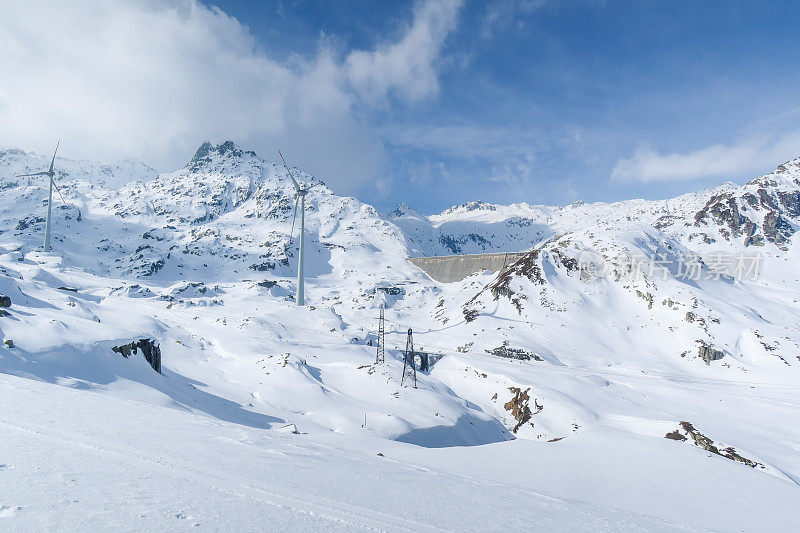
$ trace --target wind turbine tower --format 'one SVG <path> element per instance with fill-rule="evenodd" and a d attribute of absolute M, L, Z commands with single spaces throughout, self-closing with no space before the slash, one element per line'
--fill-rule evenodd
<path fill-rule="evenodd" d="M 296 199 L 291 233 L 290 234 L 290 240 L 297 215 L 298 201 L 300 205 L 300 233 L 297 286 L 296 299 L 297 306 L 304 306 L 304 243 L 305 197 L 309 190 L 315 185 L 305 186 L 301 186 L 294 178 L 280 151 L 278 151 L 287 172 L 294 186 L 296 191 L 295 195 Z"/>
<path fill-rule="evenodd" d="M 52 196 L 54 186 L 64 202 L 65 202 L 60 190 L 55 184 L 54 179 L 54 163 L 57 151 L 60 144 L 60 141 L 59 141 L 53 155 L 49 169 L 45 171 L 34 173 L 19 175 L 16 177 L 26 177 L 44 175 L 49 176 L 49 185 L 48 208 L 46 222 L 43 250 L 46 252 L 50 251 L 50 238 L 52 218 Z"/>

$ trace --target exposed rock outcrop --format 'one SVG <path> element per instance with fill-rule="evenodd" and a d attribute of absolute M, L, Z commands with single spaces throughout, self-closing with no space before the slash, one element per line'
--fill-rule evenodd
<path fill-rule="evenodd" d="M 775 190 L 778 182 L 765 178 L 750 181 L 749 185 L 761 186 L 754 193 L 746 192 L 738 196 L 731 192 L 727 192 L 713 195 L 702 209 L 695 214 L 695 225 L 699 226 L 711 221 L 720 226 L 719 233 L 727 240 L 744 237 L 744 246 L 762 246 L 765 240 L 774 244 L 780 248 L 785 250 L 785 242 L 795 233 L 795 228 L 786 217 L 792 218 L 800 216 L 800 191 L 789 191 Z M 744 214 L 747 211 L 756 211 L 755 219 Z M 759 212 L 764 213 L 763 221 L 759 227 Z"/>
<path fill-rule="evenodd" d="M 161 372 L 161 351 L 159 345 L 156 341 L 149 339 L 140 339 L 127 344 L 112 347 L 112 351 L 121 354 L 125 359 L 138 352 L 136 351 L 141 349 L 143 356 L 154 370 L 160 374 Z"/>
<path fill-rule="evenodd" d="M 746 236 L 747 240 L 751 239 L 755 232 L 757 227 L 755 223 L 741 213 L 736 197 L 730 193 L 722 193 L 711 197 L 706 204 L 695 216 L 695 225 L 699 225 L 707 221 L 709 218 L 719 226 L 726 226 L 728 231 L 722 230 L 721 232 L 725 238 Z"/>
<path fill-rule="evenodd" d="M 511 387 L 508 389 L 512 392 L 513 396 L 511 400 L 504 404 L 504 408 L 509 411 L 517 423 L 512 431 L 516 433 L 522 425 L 529 421 L 532 416 L 532 412 L 529 407 L 528 403 L 530 398 L 528 392 L 530 388 L 525 389 L 524 391 L 517 387 Z"/>
<path fill-rule="evenodd" d="M 699 356 L 708 366 L 713 361 L 722 359 L 724 356 L 723 352 L 703 343 L 699 348 Z"/>
<path fill-rule="evenodd" d="M 524 256 L 513 263 L 500 272 L 496 280 L 488 286 L 495 300 L 500 296 L 510 297 L 515 293 L 509 288 L 510 283 L 515 276 L 524 276 L 535 284 L 544 285 L 545 281 L 542 270 L 538 262 L 539 254 L 539 250 L 532 250 Z"/>
<path fill-rule="evenodd" d="M 491 350 L 484 350 L 490 354 L 499 357 L 522 360 L 529 360 L 533 359 L 537 361 L 542 361 L 543 359 L 535 353 L 526 351 L 518 348 L 510 348 L 508 345 L 508 341 L 503 341 L 502 345 Z"/>
<path fill-rule="evenodd" d="M 535 413 L 529 407 L 530 396 L 529 395 L 530 387 L 523 390 L 518 387 L 508 387 L 513 395 L 511 399 L 504 404 L 504 408 L 511 413 L 512 417 L 518 422 L 512 430 L 515 434 L 525 423 L 529 422 L 533 415 L 541 411 L 544 408 L 534 399 Z"/>
<path fill-rule="evenodd" d="M 691 438 L 693 444 L 707 451 L 727 458 L 734 461 L 742 463 L 752 468 L 759 466 L 764 469 L 763 464 L 757 462 L 741 456 L 733 447 L 726 447 L 721 450 L 715 445 L 713 440 L 699 432 L 690 422 L 682 421 L 679 428 L 672 432 L 666 434 L 665 437 L 672 440 L 685 441 Z"/>

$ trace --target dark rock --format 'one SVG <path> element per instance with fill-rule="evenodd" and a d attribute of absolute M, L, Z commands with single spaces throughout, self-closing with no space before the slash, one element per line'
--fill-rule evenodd
<path fill-rule="evenodd" d="M 145 266 L 145 271 L 141 274 L 144 276 L 149 276 L 154 274 L 160 270 L 165 266 L 165 259 L 159 259 Z"/>
<path fill-rule="evenodd" d="M 759 204 L 758 199 L 756 196 L 751 193 L 748 192 L 741 196 L 752 208 L 757 208 Z"/>
<path fill-rule="evenodd" d="M 3 309 L 0 309 L 0 317 L 10 317 L 11 315 L 9 312 Z"/>
<path fill-rule="evenodd" d="M 677 430 L 674 431 L 666 434 L 665 438 L 673 440 L 684 441 L 688 440 L 687 439 L 687 438 Z"/>
<path fill-rule="evenodd" d="M 554 249 L 552 252 L 558 261 L 569 271 L 574 271 L 578 270 L 578 263 L 576 259 L 568 256 L 558 250 Z"/>
<path fill-rule="evenodd" d="M 388 295 L 396 296 L 405 294 L 405 290 L 402 287 L 390 286 L 388 287 L 377 287 L 376 290 L 381 291 Z"/>
<path fill-rule="evenodd" d="M 142 339 L 126 344 L 112 347 L 112 351 L 121 354 L 124 358 L 128 358 L 132 354 L 136 354 L 137 350 L 141 349 L 143 355 L 154 370 L 160 374 L 161 372 L 161 353 L 159 345 L 156 341 L 149 339 Z"/>
<path fill-rule="evenodd" d="M 723 229 L 719 230 L 721 234 L 727 241 L 732 237 L 746 236 L 746 246 L 757 230 L 757 225 L 747 217 L 741 214 L 736 198 L 731 193 L 722 193 L 724 194 L 713 195 L 702 209 L 695 214 L 695 225 L 698 226 L 709 218 L 719 226 L 727 226 L 727 230 Z M 764 204 L 764 198 L 760 201 Z M 772 199 L 768 195 L 766 198 Z M 754 196 L 751 201 L 755 200 Z"/>
<path fill-rule="evenodd" d="M 764 234 L 767 239 L 777 245 L 780 245 L 787 241 L 795 231 L 791 224 L 786 221 L 777 211 L 771 211 L 766 214 L 763 225 Z"/>
<path fill-rule="evenodd" d="M 508 341 L 503 341 L 502 345 L 491 350 L 484 350 L 489 354 L 500 357 L 521 360 L 528 360 L 533 359 L 537 361 L 542 361 L 543 359 L 535 353 L 526 351 L 518 348 L 508 348 Z"/>
<path fill-rule="evenodd" d="M 0 294 L 0 307 L 4 307 L 7 308 L 11 306 L 11 300 L 9 296 L 2 294 Z"/>
<path fill-rule="evenodd" d="M 519 227 L 526 228 L 531 226 L 533 222 L 531 219 L 519 217 L 513 217 L 509 219 L 505 222 L 506 227 L 510 227 L 514 226 Z"/>
<path fill-rule="evenodd" d="M 679 441 L 686 441 L 688 437 L 692 439 L 693 444 L 705 450 L 715 454 L 746 465 L 752 468 L 759 466 L 765 468 L 762 464 L 746 458 L 742 456 L 732 447 L 727 447 L 720 451 L 718 447 L 714 445 L 714 441 L 700 432 L 690 423 L 686 421 L 682 421 L 679 428 L 672 432 L 666 434 L 666 438 Z"/>
<path fill-rule="evenodd" d="M 643 299 L 648 302 L 648 309 L 652 309 L 652 308 L 654 304 L 653 296 L 652 294 L 648 292 L 644 293 L 637 289 L 635 292 L 638 297 Z"/>
<path fill-rule="evenodd" d="M 469 323 L 473 321 L 477 318 L 479 314 L 477 310 L 465 308 L 463 311 L 463 314 L 466 322 Z"/>
<path fill-rule="evenodd" d="M 201 161 L 208 156 L 212 148 L 212 144 L 208 141 L 204 141 L 201 145 L 196 152 L 194 156 L 191 161 L 191 163 L 196 163 Z"/>
<path fill-rule="evenodd" d="M 455 238 L 449 235 L 443 235 L 439 237 L 439 242 L 454 254 L 458 255 L 462 253 L 462 246 L 472 242 L 479 244 L 484 248 L 492 243 L 478 234 L 471 233 L 459 238 Z"/>
<path fill-rule="evenodd" d="M 691 423 L 685 421 L 680 423 L 680 425 L 684 430 L 693 440 L 695 445 L 713 453 L 720 454 L 719 450 L 714 445 L 713 441 L 695 429 Z"/>
<path fill-rule="evenodd" d="M 78 291 L 78 289 L 64 286 L 60 286 L 59 288 L 58 286 L 58 290 L 73 292 L 77 293 Z"/>
<path fill-rule="evenodd" d="M 144 233 L 142 236 L 143 239 L 154 239 L 157 241 L 164 241 L 166 237 L 156 234 L 156 232 L 160 230 L 154 229 L 153 229 Z"/>
<path fill-rule="evenodd" d="M 523 390 L 517 387 L 510 387 L 509 389 L 513 395 L 511 400 L 504 404 L 504 408 L 509 411 L 517 423 L 512 431 L 516 433 L 520 427 L 529 421 L 532 417 L 533 413 L 529 406 L 529 394 L 530 388 Z M 541 406 L 535 403 L 537 408 L 537 412 L 541 411 Z"/>
<path fill-rule="evenodd" d="M 223 156 L 241 158 L 245 154 L 255 156 L 256 154 L 251 151 L 244 151 L 240 149 L 231 141 L 226 141 L 219 145 L 214 146 L 206 140 L 198 149 L 196 153 L 187 166 L 193 172 L 197 172 L 206 164 L 211 162 L 212 153 L 216 153 L 219 156 Z"/>
<path fill-rule="evenodd" d="M 277 285 L 277 281 L 265 280 L 257 283 L 258 286 L 266 288 L 271 288 Z"/>
<path fill-rule="evenodd" d="M 524 276 L 534 283 L 541 285 L 545 284 L 545 279 L 538 262 L 539 254 L 539 250 L 533 250 L 502 270 L 498 275 L 495 281 L 488 286 L 495 300 L 500 296 L 511 297 L 514 293 L 509 286 L 512 279 L 516 276 Z"/>
<path fill-rule="evenodd" d="M 724 354 L 722 351 L 715 349 L 708 345 L 702 344 L 699 348 L 699 357 L 709 366 L 711 361 L 719 360 L 723 358 Z"/>
<path fill-rule="evenodd" d="M 787 215 L 791 217 L 796 217 L 800 216 L 800 191 L 786 192 L 778 191 L 777 194 L 779 200 L 785 210 Z"/>
<path fill-rule="evenodd" d="M 15 228 L 16 231 L 22 231 L 27 229 L 32 226 L 40 224 L 45 222 L 45 218 L 34 216 L 35 215 L 30 215 L 22 219 L 19 220 L 17 225 Z"/>
<path fill-rule="evenodd" d="M 4 343 L 9 349 L 14 348 L 14 344 L 13 340 L 9 339 L 8 339 L 4 341 Z"/>
<path fill-rule="evenodd" d="M 757 192 L 761 206 L 768 209 L 773 209 L 773 210 L 777 208 L 776 202 L 766 189 L 760 187 Z"/>
<path fill-rule="evenodd" d="M 738 454 L 733 447 L 727 447 L 722 451 L 721 455 L 737 462 L 740 462 L 754 469 L 757 466 L 764 466 L 759 463 L 746 458 Z"/>
<path fill-rule="evenodd" d="M 249 267 L 251 270 L 265 272 L 263 271 L 267 271 L 274 270 L 276 266 L 276 263 L 272 261 L 265 261 L 260 263 L 251 265 Z"/>

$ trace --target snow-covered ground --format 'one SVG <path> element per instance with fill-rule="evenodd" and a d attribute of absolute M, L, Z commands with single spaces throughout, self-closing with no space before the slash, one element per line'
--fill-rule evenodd
<path fill-rule="evenodd" d="M 203 145 L 185 168 L 161 176 L 135 160 L 108 165 L 56 159 L 65 205 L 56 195 L 53 252 L 41 253 L 47 183 L 13 175 L 46 167 L 49 158 L 17 150 L 0 151 L 0 292 L 12 300 L 0 322 L 0 364 L 0 529 L 163 529 L 197 524 L 213 529 L 520 529 L 645 529 L 792 530 L 800 515 L 800 349 L 796 229 L 800 224 L 800 166 L 796 160 L 742 187 L 730 184 L 664 202 L 639 201 L 554 207 L 470 203 L 427 218 L 404 204 L 383 217 L 370 206 L 316 186 L 306 201 L 307 272 L 305 309 L 292 304 L 298 239 L 290 240 L 294 189 L 281 168 L 231 144 Z M 477 273 L 458 283 L 435 283 L 406 259 L 410 256 L 529 250 L 530 254 L 501 273 Z M 417 371 L 418 387 L 401 382 L 408 327 L 416 349 L 438 355 L 430 372 Z M 160 343 L 163 373 L 154 372 L 141 355 L 125 358 L 110 348 L 146 337 Z M 758 259 L 759 272 L 720 274 L 718 260 Z M 386 313 L 386 363 L 375 365 L 379 308 Z M 646 261 L 630 272 L 632 259 L 658 258 L 649 270 Z M 694 264 L 692 276 L 679 269 Z"/>

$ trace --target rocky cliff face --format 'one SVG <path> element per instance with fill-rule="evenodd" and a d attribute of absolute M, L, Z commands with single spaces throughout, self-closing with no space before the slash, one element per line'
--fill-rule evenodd
<path fill-rule="evenodd" d="M 800 214 L 800 182 L 796 177 L 796 161 L 783 165 L 771 175 L 761 177 L 750 182 L 745 186 L 732 191 L 712 195 L 704 207 L 694 215 L 695 226 L 700 227 L 717 226 L 719 236 L 727 241 L 738 239 L 745 246 L 763 246 L 765 242 L 773 243 L 781 249 L 786 251 L 786 242 L 795 233 L 797 218 Z"/>

